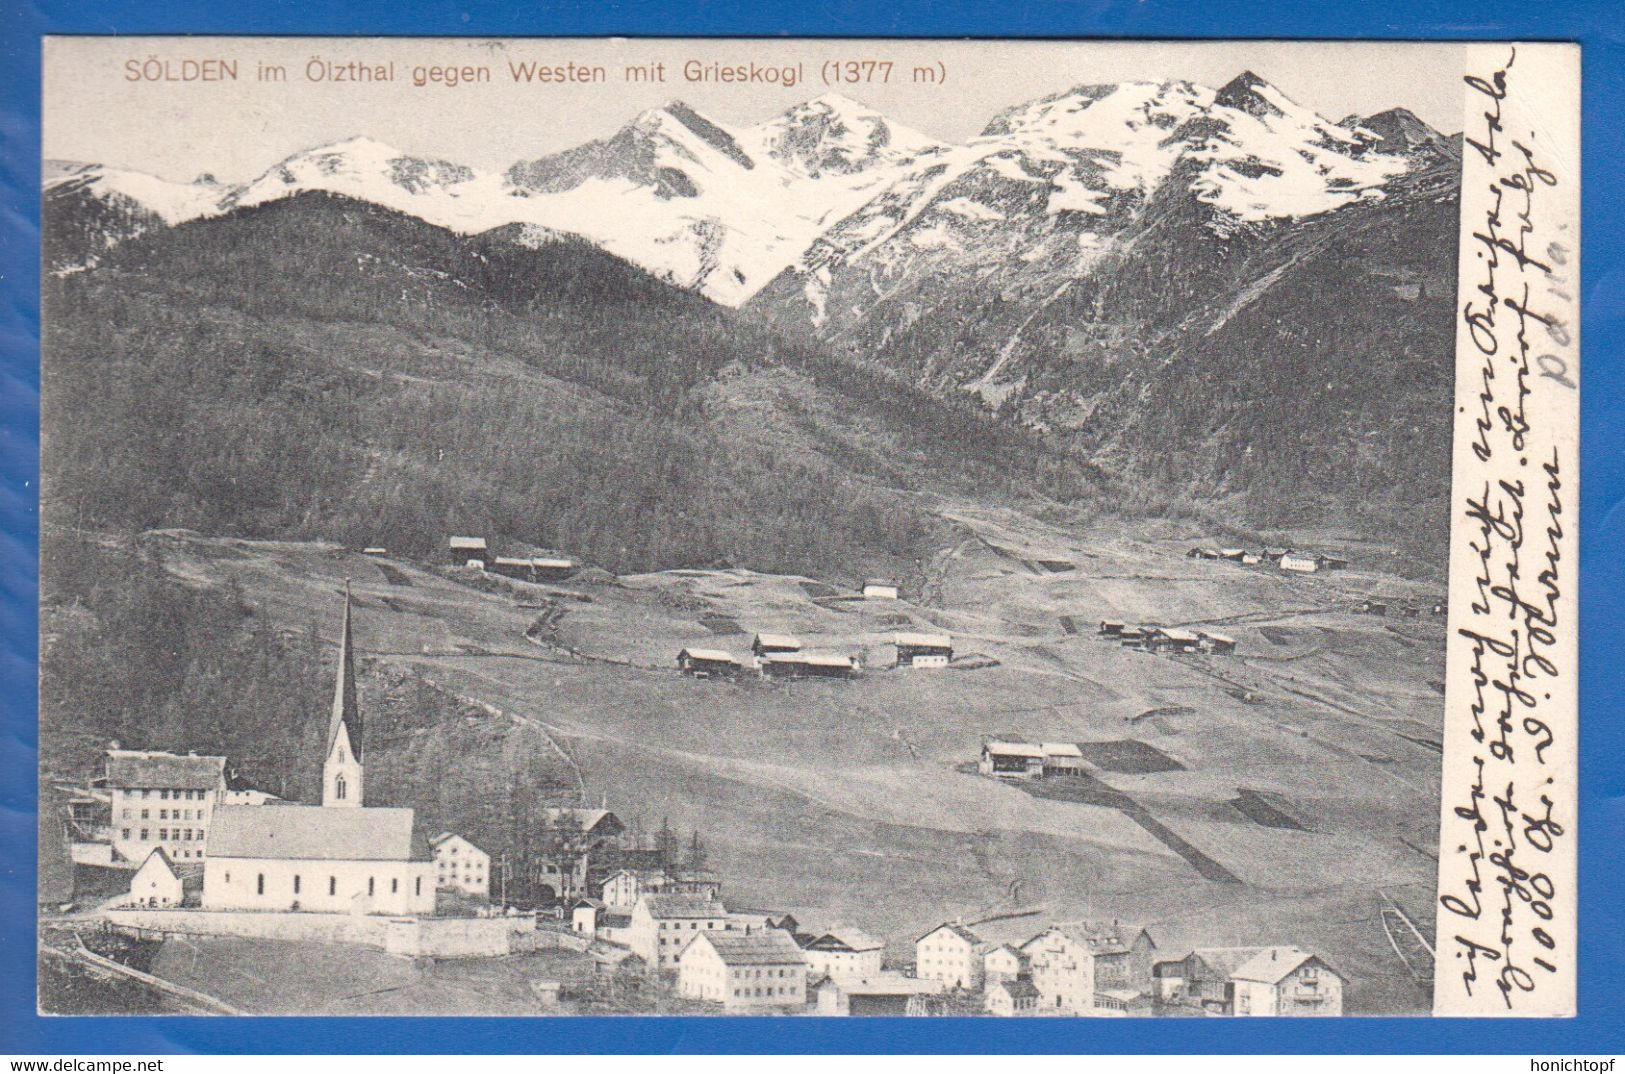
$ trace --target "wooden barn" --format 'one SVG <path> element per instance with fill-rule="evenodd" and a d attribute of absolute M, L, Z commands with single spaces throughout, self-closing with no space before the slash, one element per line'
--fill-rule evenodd
<path fill-rule="evenodd" d="M 1234 638 L 1214 632 L 1199 632 L 1202 651 L 1223 655 L 1234 654 L 1237 644 Z"/>
<path fill-rule="evenodd" d="M 895 667 L 930 668 L 946 668 L 953 658 L 952 638 L 946 634 L 922 633 L 899 633 L 894 636 L 893 642 L 897 651 Z"/>
<path fill-rule="evenodd" d="M 729 677 L 738 674 L 742 668 L 740 661 L 724 650 L 700 648 L 685 648 L 677 655 L 677 666 L 681 672 L 698 678 Z"/>
<path fill-rule="evenodd" d="M 488 558 L 487 541 L 482 537 L 452 536 L 448 542 L 450 562 L 457 566 L 466 566 L 483 569 Z"/>
<path fill-rule="evenodd" d="M 1043 747 L 1029 743 L 992 741 L 984 744 L 978 764 L 978 771 L 983 775 L 1005 778 L 1030 779 L 1043 777 L 1045 757 Z"/>
<path fill-rule="evenodd" d="M 1125 627 L 1125 623 L 1117 621 L 1102 620 L 1099 625 L 1099 635 L 1107 637 L 1122 637 Z"/>

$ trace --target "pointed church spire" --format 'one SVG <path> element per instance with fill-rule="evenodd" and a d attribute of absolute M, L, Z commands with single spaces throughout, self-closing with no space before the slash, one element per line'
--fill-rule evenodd
<path fill-rule="evenodd" d="M 338 667 L 326 750 L 331 753 L 342 725 L 348 733 L 350 751 L 359 762 L 363 756 L 362 722 L 357 700 L 353 654 L 351 619 L 352 614 L 350 584 L 346 578 L 345 598 Z"/>
<path fill-rule="evenodd" d="M 338 667 L 323 772 L 323 805 L 331 807 L 360 807 L 363 803 L 363 725 L 357 699 L 351 624 L 351 599 L 349 583 L 346 579 L 345 604 Z"/>

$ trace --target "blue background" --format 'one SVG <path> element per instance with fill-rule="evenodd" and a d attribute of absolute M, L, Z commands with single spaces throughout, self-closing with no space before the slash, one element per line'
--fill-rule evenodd
<path fill-rule="evenodd" d="M 31 5 L 5 0 L 0 18 L 0 454 L 0 923 L 0 1053 L 671 1052 L 675 1051 L 1492 1052 L 1540 1055 L 1611 1052 L 1625 1041 L 1620 845 L 1625 838 L 1625 756 L 1617 714 L 1624 710 L 1625 514 L 1625 410 L 1618 354 L 1625 331 L 1625 151 L 1625 5 L 1616 0 L 1511 3 L 1413 0 L 1251 3 L 1174 0 L 991 3 L 864 0 L 712 0 L 691 6 L 667 0 L 624 0 L 599 4 L 374 0 L 341 4 L 277 2 L 231 5 L 203 0 L 51 0 Z M 1581 529 L 1582 714 L 1580 1016 L 1571 1020 L 1340 1019 L 1319 1020 L 571 1019 L 44 1019 L 34 1016 L 37 585 L 38 383 L 39 37 L 46 33 L 428 35 L 1199 37 L 1535 39 L 1580 41 L 1584 46 L 1583 415 Z"/>

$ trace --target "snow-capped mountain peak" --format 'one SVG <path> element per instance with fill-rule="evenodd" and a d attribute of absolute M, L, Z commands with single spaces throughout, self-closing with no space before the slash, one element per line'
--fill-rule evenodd
<path fill-rule="evenodd" d="M 894 167 L 924 153 L 943 148 L 940 143 L 916 131 L 890 121 L 880 113 L 841 94 L 830 93 L 797 105 L 743 133 L 760 154 L 799 175 L 815 179 L 826 174 L 849 175 L 877 168 Z"/>

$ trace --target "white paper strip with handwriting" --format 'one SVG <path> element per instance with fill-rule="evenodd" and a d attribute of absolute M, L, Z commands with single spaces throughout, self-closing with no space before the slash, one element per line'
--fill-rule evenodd
<path fill-rule="evenodd" d="M 1466 62 L 1449 619 L 1434 1007 L 1436 1015 L 1568 1016 L 1575 1010 L 1577 734 L 1577 616 L 1579 172 L 1579 49 L 1569 45 L 1501 43 L 1469 47 Z"/>

